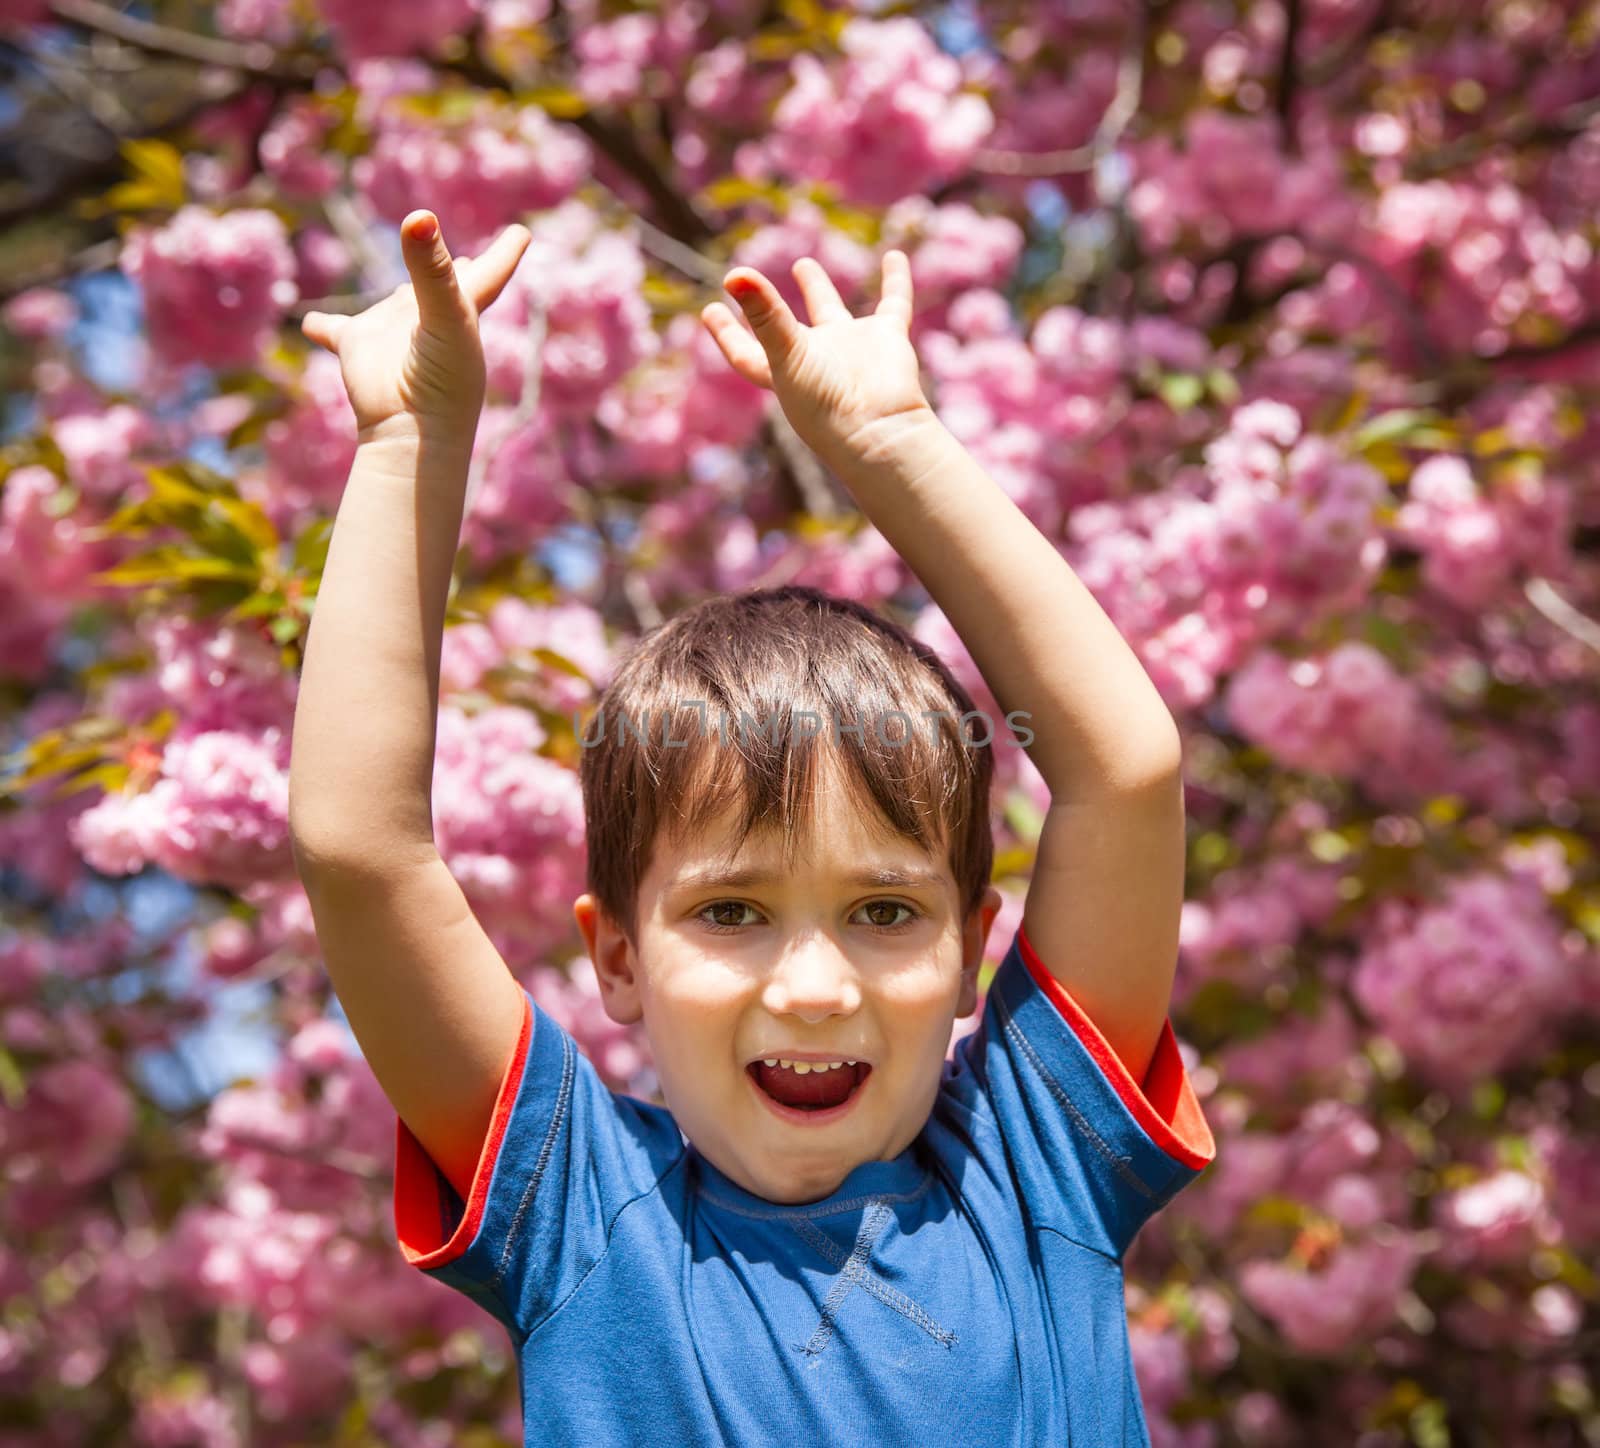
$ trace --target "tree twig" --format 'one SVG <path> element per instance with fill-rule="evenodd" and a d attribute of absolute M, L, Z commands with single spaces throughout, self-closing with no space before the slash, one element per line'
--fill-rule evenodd
<path fill-rule="evenodd" d="M 1143 1 L 1134 8 L 1130 31 L 1120 56 L 1114 94 L 1091 140 L 1082 146 L 1039 153 L 980 148 L 973 156 L 968 169 L 984 173 L 1009 176 L 1040 177 L 1089 171 L 1114 150 L 1137 111 L 1142 90 L 1145 39 L 1148 19 L 1148 5 Z"/>
<path fill-rule="evenodd" d="M 1541 615 L 1574 638 L 1600 654 L 1600 625 L 1567 602 L 1544 577 L 1528 579 L 1524 586 L 1524 594 Z"/>
<path fill-rule="evenodd" d="M 51 0 L 51 10 L 59 19 L 118 40 L 146 52 L 164 54 L 265 77 L 310 81 L 327 62 L 313 55 L 283 57 L 272 45 L 262 41 L 237 41 L 201 36 L 159 23 L 136 18 L 95 0 Z"/>

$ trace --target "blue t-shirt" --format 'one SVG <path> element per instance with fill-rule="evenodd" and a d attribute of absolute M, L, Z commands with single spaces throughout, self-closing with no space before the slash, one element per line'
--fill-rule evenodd
<path fill-rule="evenodd" d="M 396 1228 L 406 1261 L 466 1294 L 508 1327 L 517 1357 L 528 1445 L 876 1444 L 887 1445 L 1149 1445 L 1130 1352 L 1121 1262 L 1139 1227 L 1201 1173 L 1216 1151 L 1167 1020 L 1145 1081 L 1137 1084 L 1081 1008 L 1042 967 L 1020 928 L 991 985 L 980 1028 L 958 1042 L 924 1131 L 897 1159 L 860 1164 L 826 1200 L 775 1205 L 740 1188 L 688 1145 L 667 1110 L 609 1091 L 567 1032 L 527 996 L 522 1036 L 508 1068 L 466 1203 L 402 1122 L 397 1122 Z"/>

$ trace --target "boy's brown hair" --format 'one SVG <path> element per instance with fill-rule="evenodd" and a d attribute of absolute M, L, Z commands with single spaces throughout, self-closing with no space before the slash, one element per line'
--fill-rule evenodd
<path fill-rule="evenodd" d="M 781 830 L 785 861 L 793 857 L 821 748 L 843 761 L 842 777 L 859 807 L 931 855 L 944 840 L 965 912 L 977 906 L 990 882 L 994 852 L 988 805 L 994 764 L 988 728 L 964 729 L 960 717 L 975 710 L 972 699 L 934 650 L 864 605 L 800 584 L 714 596 L 686 609 L 644 635 L 627 653 L 583 728 L 579 773 L 586 819 L 587 887 L 604 911 L 636 942 L 638 888 L 658 838 L 699 829 L 731 802 L 744 805 L 733 849 L 758 827 Z"/>

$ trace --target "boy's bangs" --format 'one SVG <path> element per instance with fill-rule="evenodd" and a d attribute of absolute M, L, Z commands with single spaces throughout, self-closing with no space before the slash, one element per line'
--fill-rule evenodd
<path fill-rule="evenodd" d="M 870 719 L 839 718 L 836 739 L 825 724 L 814 736 L 804 708 L 776 710 L 764 719 L 726 719 L 725 735 L 714 716 L 697 732 L 695 715 L 673 721 L 672 738 L 688 740 L 683 746 L 662 747 L 658 734 L 646 748 L 648 773 L 654 783 L 657 825 L 674 841 L 703 832 L 731 807 L 740 810 L 727 850 L 737 852 L 753 832 L 775 830 L 782 841 L 784 867 L 792 865 L 805 835 L 821 768 L 834 767 L 855 809 L 886 837 L 909 838 L 929 857 L 962 833 L 962 807 L 966 797 L 964 772 L 972 767 L 953 727 L 940 731 L 911 727 L 900 717 L 883 722 L 881 737 Z M 811 709 L 812 720 L 824 717 L 822 710 Z"/>

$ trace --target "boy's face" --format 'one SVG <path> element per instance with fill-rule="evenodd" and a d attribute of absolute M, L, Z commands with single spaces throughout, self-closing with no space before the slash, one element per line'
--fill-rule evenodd
<path fill-rule="evenodd" d="M 712 1164 L 745 1189 L 774 1202 L 800 1203 L 828 1196 L 862 1162 L 895 1158 L 918 1134 L 932 1111 L 955 1018 L 973 1012 L 984 943 L 1002 897 L 992 887 L 979 907 L 963 919 L 957 885 L 943 850 L 935 860 L 853 807 L 830 757 L 824 757 L 807 835 L 788 869 L 776 833 L 753 833 L 736 856 L 727 855 L 738 814 L 730 806 L 701 837 L 659 841 L 639 888 L 637 949 L 587 894 L 574 908 L 595 964 L 607 1013 L 620 1023 L 644 1022 L 666 1101 L 681 1129 Z M 796 1052 L 870 1064 L 844 1108 L 812 1121 L 776 1105 L 749 1068 L 754 1061 L 795 1056 Z M 856 878 L 867 870 L 897 871 L 916 878 L 886 885 Z M 724 879 L 734 871 L 760 876 L 734 883 Z"/>

